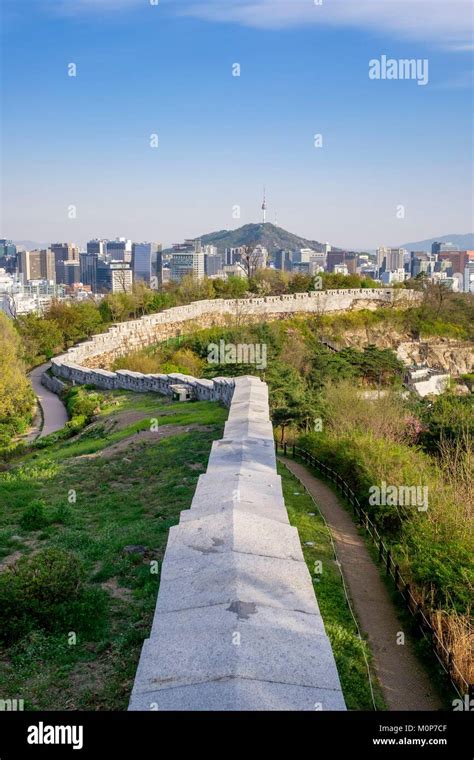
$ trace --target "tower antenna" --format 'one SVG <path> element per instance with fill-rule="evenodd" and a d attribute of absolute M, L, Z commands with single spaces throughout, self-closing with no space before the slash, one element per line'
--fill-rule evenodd
<path fill-rule="evenodd" d="M 264 186 L 263 193 L 263 202 L 261 207 L 263 214 L 263 224 L 267 223 L 266 222 L 266 208 L 267 210 L 266 201 L 266 190 Z"/>

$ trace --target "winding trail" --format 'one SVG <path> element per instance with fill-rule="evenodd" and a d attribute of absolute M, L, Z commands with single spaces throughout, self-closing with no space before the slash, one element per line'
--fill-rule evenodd
<path fill-rule="evenodd" d="M 40 438 L 62 429 L 68 420 L 68 416 L 65 406 L 58 396 L 41 384 L 41 375 L 52 365 L 48 362 L 33 369 L 29 374 L 33 389 L 37 398 L 42 411 L 42 424 L 30 434 L 29 439 Z"/>
<path fill-rule="evenodd" d="M 373 657 L 375 668 L 389 711 L 441 710 L 443 706 L 436 690 L 431 684 L 427 674 L 416 656 L 412 642 L 406 633 L 404 645 L 397 644 L 397 636 L 403 629 L 392 601 L 375 564 L 370 555 L 364 541 L 351 517 L 332 490 L 323 482 L 315 477 L 302 464 L 283 457 L 278 457 L 301 482 L 316 501 L 330 528 L 342 569 L 362 631 L 366 634 Z"/>

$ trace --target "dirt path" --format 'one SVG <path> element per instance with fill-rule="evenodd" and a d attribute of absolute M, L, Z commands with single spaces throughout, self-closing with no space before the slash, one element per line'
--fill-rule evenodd
<path fill-rule="evenodd" d="M 316 501 L 331 530 L 342 569 L 362 631 L 367 635 L 377 673 L 388 709 L 392 711 L 440 710 L 443 706 L 437 692 L 430 683 L 428 676 L 419 662 L 407 633 L 403 645 L 397 644 L 397 636 L 403 629 L 387 590 L 380 576 L 378 568 L 371 558 L 363 539 L 350 515 L 330 488 L 307 471 L 303 465 L 281 456 L 281 460 L 306 488 Z"/>

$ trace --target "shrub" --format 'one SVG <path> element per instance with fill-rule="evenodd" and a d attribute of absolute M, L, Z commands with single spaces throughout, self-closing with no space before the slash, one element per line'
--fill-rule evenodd
<path fill-rule="evenodd" d="M 60 548 L 47 548 L 31 556 L 22 557 L 17 563 L 0 574 L 0 608 L 2 612 L 0 619 L 0 640 L 11 642 L 17 640 L 32 630 L 40 628 L 50 631 L 70 629 L 97 632 L 104 624 L 107 596 L 102 590 L 84 586 L 84 568 L 79 559 L 72 553 Z"/>
<path fill-rule="evenodd" d="M 36 500 L 27 507 L 20 519 L 20 525 L 24 530 L 31 531 L 40 529 L 47 526 L 49 522 L 45 513 L 45 506 L 43 500 Z"/>

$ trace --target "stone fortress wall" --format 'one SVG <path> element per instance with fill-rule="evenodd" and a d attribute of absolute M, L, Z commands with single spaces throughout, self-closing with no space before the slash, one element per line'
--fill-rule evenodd
<path fill-rule="evenodd" d="M 169 392 L 169 384 L 190 382 L 184 375 L 165 376 L 161 375 L 147 375 L 126 371 L 109 372 L 108 368 L 116 358 L 150 345 L 185 333 L 191 328 L 279 319 L 294 314 L 324 314 L 334 312 L 394 305 L 398 307 L 413 305 L 417 303 L 422 294 L 414 291 L 386 289 L 360 289 L 356 290 L 335 290 L 258 298 L 234 300 L 218 299 L 194 302 L 188 305 L 171 308 L 165 311 L 115 325 L 105 333 L 96 335 L 89 340 L 72 347 L 64 354 L 52 360 L 52 374 L 73 383 L 92 384 L 105 389 L 124 388 L 137 391 Z M 199 385 L 191 385 L 199 398 L 220 400 L 218 385 L 212 387 L 213 381 L 200 381 L 190 378 Z"/>
<path fill-rule="evenodd" d="M 223 439 L 213 443 L 206 473 L 200 476 L 190 510 L 182 511 L 179 524 L 171 528 L 162 567 L 159 592 L 150 636 L 144 641 L 128 710 L 214 710 L 346 710 L 345 704 L 331 646 L 327 636 L 302 551 L 297 529 L 289 524 L 276 462 L 266 383 L 255 377 L 238 377 L 232 384 L 233 394 Z"/>

